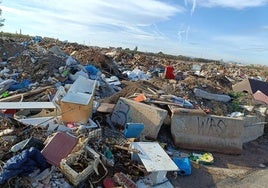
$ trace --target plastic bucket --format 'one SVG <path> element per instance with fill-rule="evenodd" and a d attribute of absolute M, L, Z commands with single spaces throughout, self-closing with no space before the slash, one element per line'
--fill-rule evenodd
<path fill-rule="evenodd" d="M 138 138 L 141 133 L 142 132 L 144 128 L 144 124 L 142 123 L 126 123 L 125 126 L 124 133 L 123 133 L 126 138 Z"/>
<path fill-rule="evenodd" d="M 174 72 L 173 74 L 174 68 L 171 66 L 166 66 L 165 69 L 164 78 L 167 79 L 174 79 L 175 77 Z"/>
<path fill-rule="evenodd" d="M 191 175 L 191 164 L 189 158 L 173 158 L 173 160 L 178 167 L 179 169 L 178 173 L 181 175 Z"/>

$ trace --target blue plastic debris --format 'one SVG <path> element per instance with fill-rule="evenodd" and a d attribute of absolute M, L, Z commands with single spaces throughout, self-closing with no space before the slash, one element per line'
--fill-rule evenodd
<path fill-rule="evenodd" d="M 0 94 L 1 94 L 8 90 L 12 84 L 13 85 L 15 82 L 16 84 L 16 81 L 12 79 L 7 79 L 9 80 L 6 80 L 0 83 Z"/>
<path fill-rule="evenodd" d="M 142 123 L 127 123 L 126 122 L 124 131 L 123 133 L 126 138 L 138 138 L 143 130 L 144 128 L 144 124 Z"/>
<path fill-rule="evenodd" d="M 38 43 L 42 41 L 42 37 L 40 36 L 36 36 L 32 38 L 34 42 L 34 43 Z"/>
<path fill-rule="evenodd" d="M 99 71 L 95 66 L 91 65 L 86 65 L 85 68 L 90 75 L 97 75 L 97 74 Z"/>
<path fill-rule="evenodd" d="M 11 85 L 10 86 L 8 90 L 11 91 L 15 91 L 21 89 L 28 88 L 30 84 L 30 81 L 26 79 L 26 80 L 21 81 L 23 82 L 15 83 Z"/>
<path fill-rule="evenodd" d="M 172 96 L 171 100 L 175 103 L 181 104 L 183 107 L 188 108 L 193 108 L 193 105 L 188 101 L 180 97 L 174 96 Z"/>
<path fill-rule="evenodd" d="M 191 164 L 189 158 L 185 157 L 181 157 L 183 158 L 173 158 L 173 160 L 178 167 L 179 169 L 178 174 L 183 175 L 191 175 Z"/>

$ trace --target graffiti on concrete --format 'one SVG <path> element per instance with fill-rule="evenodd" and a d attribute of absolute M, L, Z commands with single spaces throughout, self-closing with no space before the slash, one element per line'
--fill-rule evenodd
<path fill-rule="evenodd" d="M 198 125 L 198 133 L 202 135 L 219 135 L 219 136 L 225 133 L 226 129 L 226 125 L 223 120 L 217 118 L 209 117 L 205 118 L 199 117 L 197 117 Z"/>
<path fill-rule="evenodd" d="M 127 121 L 127 117 L 130 107 L 129 105 L 120 100 L 117 104 L 111 116 L 111 121 L 117 125 L 119 125 L 124 126 Z"/>

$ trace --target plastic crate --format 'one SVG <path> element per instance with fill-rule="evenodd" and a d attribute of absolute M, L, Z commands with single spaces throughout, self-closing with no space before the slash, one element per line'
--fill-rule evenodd
<path fill-rule="evenodd" d="M 98 173 L 97 167 L 100 161 L 100 156 L 92 149 L 88 147 L 86 147 L 86 148 L 77 152 L 71 154 L 66 157 L 65 159 L 61 160 L 60 167 L 60 168 L 62 172 L 71 183 L 76 186 L 88 178 L 88 176 L 94 172 Z M 71 165 L 75 163 L 77 160 L 77 159 L 81 157 L 87 158 L 90 157 L 91 159 L 88 163 L 87 167 L 83 170 L 80 172 L 78 172 L 71 168 Z"/>
<path fill-rule="evenodd" d="M 125 138 L 123 134 L 118 131 L 114 130 L 104 127 L 103 128 L 103 137 L 106 138 L 112 139 L 113 138 L 117 145 L 121 145 L 122 146 L 126 144 L 127 143 L 127 139 Z"/>

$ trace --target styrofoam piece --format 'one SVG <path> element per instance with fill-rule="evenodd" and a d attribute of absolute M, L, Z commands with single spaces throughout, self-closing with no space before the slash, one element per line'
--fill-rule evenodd
<path fill-rule="evenodd" d="M 96 86 L 96 82 L 95 80 L 91 80 L 81 76 L 80 75 L 72 85 L 68 91 L 69 94 L 69 92 L 74 93 L 85 93 L 90 94 L 94 93 L 94 90 Z"/>
<path fill-rule="evenodd" d="M 61 101 L 64 102 L 73 103 L 78 104 L 85 105 L 89 104 L 90 100 L 91 100 L 92 96 L 91 94 L 81 93 L 72 93 L 68 92 Z"/>
<path fill-rule="evenodd" d="M 41 126 L 45 126 L 49 125 L 48 131 L 54 131 L 58 126 L 58 125 L 54 120 L 58 117 L 42 117 L 38 118 L 32 118 L 22 119 L 18 119 L 18 121 L 23 122 L 21 123 L 37 126 L 35 125 Z"/>
<path fill-rule="evenodd" d="M 60 109 L 60 101 L 66 94 L 65 88 L 62 86 L 60 86 L 57 91 L 55 95 L 52 100 L 53 104 L 55 105 L 57 109 Z"/>
<path fill-rule="evenodd" d="M 57 107 L 52 103 L 54 102 L 0 102 L 0 109 L 42 109 L 44 108 L 49 109 L 54 109 Z"/>

